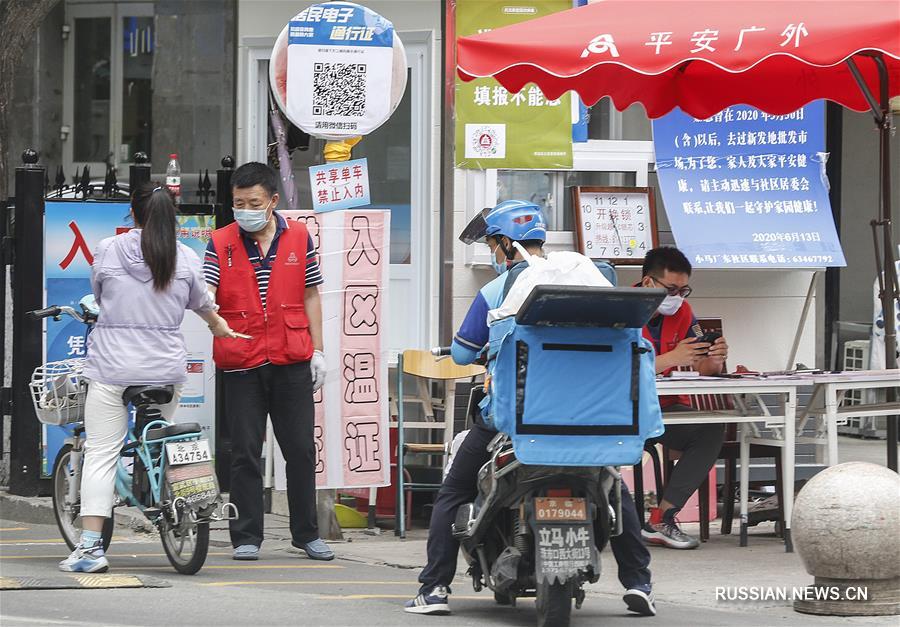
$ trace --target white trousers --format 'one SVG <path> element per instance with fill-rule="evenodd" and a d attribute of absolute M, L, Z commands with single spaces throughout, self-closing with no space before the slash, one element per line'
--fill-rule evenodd
<path fill-rule="evenodd" d="M 126 387 L 94 382 L 90 382 L 85 403 L 85 452 L 81 485 L 81 516 L 109 517 L 112 511 L 115 493 L 115 477 L 117 464 L 127 431 L 128 412 L 121 399 Z M 169 404 L 158 406 L 166 420 L 171 420 L 180 399 L 182 385 L 176 385 L 174 398 Z"/>

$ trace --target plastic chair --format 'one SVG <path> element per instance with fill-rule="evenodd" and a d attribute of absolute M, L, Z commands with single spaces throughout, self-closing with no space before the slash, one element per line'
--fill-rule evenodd
<path fill-rule="evenodd" d="M 407 526 L 405 493 L 416 491 L 437 491 L 441 484 L 410 482 L 405 479 L 405 456 L 407 452 L 446 456 L 454 435 L 455 386 L 458 381 L 474 378 L 485 373 L 484 367 L 476 365 L 460 366 L 447 357 L 437 358 L 427 351 L 417 350 L 406 350 L 398 357 L 397 410 L 398 448 L 397 457 L 397 502 L 398 512 L 396 518 L 395 534 L 404 539 Z M 442 444 L 421 443 L 407 443 L 405 432 L 407 428 L 442 430 Z M 421 385 L 428 381 L 443 381 L 445 388 L 442 423 L 434 420 L 433 403 L 428 385 Z M 418 402 L 426 406 L 426 422 L 406 422 L 404 405 L 411 402 Z M 404 393 L 404 374 L 415 377 L 420 381 L 418 397 L 406 397 Z"/>

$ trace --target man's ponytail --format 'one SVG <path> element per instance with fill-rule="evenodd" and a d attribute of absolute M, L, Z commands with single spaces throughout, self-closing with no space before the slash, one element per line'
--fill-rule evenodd
<path fill-rule="evenodd" d="M 145 262 L 152 274 L 155 291 L 163 291 L 169 287 L 174 275 L 177 261 L 176 222 L 176 208 L 166 188 L 157 183 L 147 182 L 138 187 L 132 195 L 132 210 L 134 214 L 136 225 L 142 228 L 141 239 L 141 248 Z"/>

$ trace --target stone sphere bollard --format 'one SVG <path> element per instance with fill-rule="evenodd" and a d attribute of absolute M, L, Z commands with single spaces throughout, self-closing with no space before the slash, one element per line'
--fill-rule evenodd
<path fill-rule="evenodd" d="M 807 570 L 816 580 L 803 599 L 794 599 L 794 610 L 805 613 L 831 615 L 900 615 L 900 475 L 882 466 L 869 463 L 851 462 L 837 465 L 818 473 L 803 487 L 795 501 L 792 520 L 792 534 L 795 546 Z"/>

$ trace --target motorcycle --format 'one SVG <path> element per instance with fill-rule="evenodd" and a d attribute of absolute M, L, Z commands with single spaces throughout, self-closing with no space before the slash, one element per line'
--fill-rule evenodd
<path fill-rule="evenodd" d="M 491 589 L 498 604 L 515 606 L 518 597 L 534 595 L 539 627 L 563 627 L 569 624 L 573 597 L 577 610 L 585 600 L 584 583 L 596 583 L 600 575 L 600 552 L 610 536 L 621 534 L 620 474 L 613 468 L 537 466 L 524 465 L 516 458 L 509 436 L 499 433 L 489 445 L 491 457 L 478 474 L 478 496 L 475 502 L 460 506 L 453 527 L 454 536 L 459 540 L 476 592 L 486 586 Z"/>
<path fill-rule="evenodd" d="M 600 579 L 600 553 L 611 537 L 622 534 L 621 477 L 615 466 L 636 463 L 642 453 L 644 440 L 663 432 L 656 393 L 652 350 L 639 332 L 663 298 L 663 291 L 628 288 L 600 288 L 537 285 L 515 317 L 492 324 L 485 387 L 491 390 L 486 412 L 499 432 L 487 446 L 491 457 L 478 472 L 476 501 L 460 506 L 451 530 L 461 547 L 475 591 L 490 588 L 498 605 L 515 605 L 518 598 L 534 596 L 538 627 L 568 627 L 573 602 L 579 610 L 585 599 L 585 585 Z M 586 380 L 585 373 L 604 374 L 603 381 Z"/>

